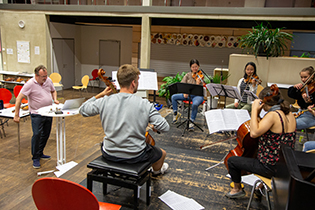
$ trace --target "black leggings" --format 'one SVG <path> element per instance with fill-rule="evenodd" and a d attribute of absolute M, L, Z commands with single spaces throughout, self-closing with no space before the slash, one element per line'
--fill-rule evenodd
<path fill-rule="evenodd" d="M 262 164 L 258 159 L 254 158 L 242 157 L 237 156 L 233 156 L 228 159 L 229 174 L 231 175 L 231 180 L 236 183 L 240 183 L 241 181 L 241 171 L 244 170 L 248 172 L 254 173 L 265 177 L 270 178 L 275 175 L 276 167 L 277 166 Z"/>

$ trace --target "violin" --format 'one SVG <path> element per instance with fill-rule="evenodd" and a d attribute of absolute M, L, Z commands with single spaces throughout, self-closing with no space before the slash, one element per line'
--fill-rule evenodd
<path fill-rule="evenodd" d="M 229 171 L 227 162 L 230 157 L 234 156 L 238 156 L 254 158 L 257 156 L 258 146 L 258 138 L 251 138 L 250 135 L 250 120 L 244 122 L 239 128 L 238 127 L 236 141 L 237 139 L 238 144 L 234 149 L 229 151 L 229 152 L 225 158 L 224 163 L 227 169 L 228 169 Z M 242 171 L 242 175 L 246 174 L 247 172 L 246 171 Z"/>
<path fill-rule="evenodd" d="M 311 82 L 311 78 L 312 79 L 314 74 L 315 74 L 315 72 L 313 73 L 311 73 L 313 74 L 309 76 L 309 77 L 305 82 L 300 90 L 303 93 L 301 94 L 306 93 L 309 98 L 309 94 L 313 94 L 315 91 L 315 82 L 313 79 Z"/>
<path fill-rule="evenodd" d="M 104 76 L 106 72 L 102 69 L 99 69 L 98 71 L 98 75 L 100 79 L 102 79 L 103 82 L 112 89 L 113 93 L 117 93 L 118 92 L 115 87 L 109 79 L 108 77 Z"/>
<path fill-rule="evenodd" d="M 303 114 L 305 114 L 303 113 L 309 110 L 307 109 L 303 109 L 305 110 L 301 110 L 301 111 L 297 113 L 293 113 L 294 117 L 296 118 Z M 313 107 L 312 110 L 315 110 L 315 107 Z"/>
<path fill-rule="evenodd" d="M 250 82 L 250 80 L 254 79 L 254 81 L 255 79 L 258 84 L 262 84 L 260 83 L 262 82 L 257 75 L 250 75 L 252 76 L 247 76 L 246 80 L 245 78 L 244 81 L 246 83 Z"/>
<path fill-rule="evenodd" d="M 204 76 L 201 70 L 198 70 L 198 71 L 192 74 L 192 77 L 196 80 L 199 78 L 202 82 L 204 78 Z"/>
<path fill-rule="evenodd" d="M 196 80 L 199 78 L 202 83 L 203 83 L 203 87 L 207 88 L 206 87 L 206 83 L 204 81 L 204 76 L 201 70 L 198 70 L 198 71 L 192 74 L 192 77 Z"/>
<path fill-rule="evenodd" d="M 113 93 L 118 93 L 117 89 L 115 87 L 109 79 L 108 77 L 104 76 L 106 72 L 102 69 L 99 69 L 98 74 L 99 78 L 102 79 L 103 82 L 112 89 Z M 153 147 L 155 144 L 155 142 L 153 138 L 149 133 L 147 130 L 145 134 L 146 140 L 147 143 L 152 145 Z"/>

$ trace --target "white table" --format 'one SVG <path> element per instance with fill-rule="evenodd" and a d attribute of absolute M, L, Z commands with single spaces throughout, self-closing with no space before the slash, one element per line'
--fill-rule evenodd
<path fill-rule="evenodd" d="M 57 157 L 57 166 L 62 165 L 66 163 L 66 132 L 65 121 L 65 117 L 71 116 L 79 114 L 78 109 L 70 110 L 62 110 L 63 114 L 57 114 L 55 113 L 56 109 L 62 109 L 63 105 L 63 104 L 55 104 L 41 108 L 38 110 L 38 114 L 43 115 L 41 116 L 54 117 L 56 120 L 56 137 Z"/>
<path fill-rule="evenodd" d="M 0 117 L 6 118 L 13 119 L 15 115 L 14 110 L 15 112 L 15 107 L 11 107 L 9 108 L 0 110 Z M 29 112 L 28 110 L 24 110 L 20 109 L 20 117 L 21 119 L 25 117 L 29 116 Z M 18 123 L 17 122 L 18 126 L 18 152 L 20 155 L 20 124 Z"/>

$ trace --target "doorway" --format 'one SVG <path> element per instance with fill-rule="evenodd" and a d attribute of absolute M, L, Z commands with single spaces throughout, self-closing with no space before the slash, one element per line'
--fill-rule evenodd
<path fill-rule="evenodd" d="M 99 52 L 100 50 L 99 57 L 99 62 L 100 68 L 104 69 L 106 73 L 105 76 L 110 77 L 112 76 L 112 71 L 117 71 L 120 65 L 121 42 L 116 40 L 100 40 L 99 43 Z M 104 87 L 106 85 L 101 83 L 101 86 Z"/>
<path fill-rule="evenodd" d="M 65 89 L 69 89 L 73 86 L 75 85 L 75 77 L 74 58 L 75 60 L 74 53 L 74 39 L 52 38 L 53 48 L 53 72 L 57 72 L 61 75 L 62 79 L 61 83 L 63 84 L 63 88 Z"/>

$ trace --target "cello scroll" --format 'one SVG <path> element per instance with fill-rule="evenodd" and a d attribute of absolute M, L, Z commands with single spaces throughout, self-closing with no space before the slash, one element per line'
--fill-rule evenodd
<path fill-rule="evenodd" d="M 103 82 L 112 89 L 113 93 L 117 93 L 118 92 L 115 87 L 112 83 L 108 77 L 104 76 L 106 72 L 102 69 L 99 69 L 98 74 L 99 78 L 102 79 Z"/>

